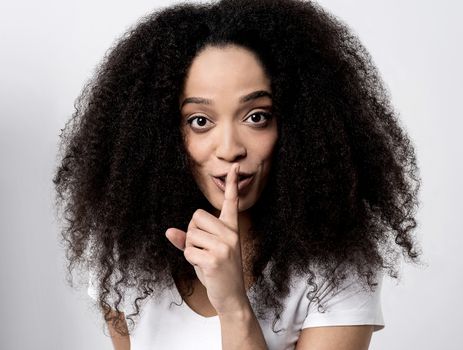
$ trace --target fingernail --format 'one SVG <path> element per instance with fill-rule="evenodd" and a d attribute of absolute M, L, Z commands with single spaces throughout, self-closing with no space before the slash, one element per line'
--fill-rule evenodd
<path fill-rule="evenodd" d="M 240 165 L 236 166 L 235 171 L 236 174 L 240 173 L 239 172 L 239 166 Z"/>

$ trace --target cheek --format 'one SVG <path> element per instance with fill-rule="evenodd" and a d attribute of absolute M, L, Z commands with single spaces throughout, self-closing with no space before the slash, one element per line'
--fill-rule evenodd
<path fill-rule="evenodd" d="M 202 169 L 204 169 L 207 162 L 210 157 L 210 153 L 209 148 L 204 142 L 199 142 L 197 139 L 191 138 L 185 142 L 185 148 L 188 153 L 190 160 L 190 167 L 192 168 L 193 174 L 197 183 L 201 186 L 203 179 L 202 179 L 204 175 Z"/>
<path fill-rule="evenodd" d="M 276 142 L 277 141 L 276 137 L 271 137 L 273 138 L 266 140 L 268 141 L 264 143 L 261 143 L 261 145 L 259 149 L 259 152 L 263 161 L 267 161 L 271 159 L 275 150 Z"/>
<path fill-rule="evenodd" d="M 198 163 L 200 163 L 205 160 L 208 152 L 208 148 L 204 141 L 202 142 L 196 138 L 192 137 L 188 137 L 190 138 L 187 138 L 185 143 L 185 147 L 190 156 L 191 157 Z"/>
<path fill-rule="evenodd" d="M 267 178 L 271 170 L 273 157 L 275 150 L 276 141 L 272 140 L 272 141 L 265 144 L 260 150 L 260 160 L 262 171 L 262 175 L 265 179 L 265 183 L 267 180 Z"/>

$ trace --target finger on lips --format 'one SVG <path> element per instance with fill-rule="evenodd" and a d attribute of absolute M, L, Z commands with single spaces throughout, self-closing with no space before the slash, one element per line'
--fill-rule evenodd
<path fill-rule="evenodd" d="M 221 212 L 219 218 L 227 227 L 235 232 L 238 232 L 238 203 L 239 199 L 238 195 L 239 171 L 239 163 L 233 163 L 227 174 L 226 179 L 225 197 L 223 203 Z M 183 251 L 188 247 L 194 247 L 202 249 L 202 247 L 207 245 L 206 239 L 211 238 L 201 234 L 201 240 L 197 234 L 196 236 L 196 241 L 200 246 L 194 245 L 188 235 L 194 231 L 192 230 L 200 231 L 204 233 L 209 231 L 213 226 L 218 233 L 220 228 L 215 221 L 211 221 L 212 218 L 208 218 L 207 215 L 196 215 L 189 223 L 185 237 L 185 242 L 183 247 L 176 245 L 176 246 Z"/>
<path fill-rule="evenodd" d="M 235 231 L 239 230 L 238 229 L 238 219 L 237 221 L 238 213 L 238 199 L 239 201 L 238 192 L 238 180 L 239 164 L 235 162 L 230 168 L 226 180 L 226 185 L 224 199 L 221 212 L 219 218 L 221 220 L 228 226 Z"/>

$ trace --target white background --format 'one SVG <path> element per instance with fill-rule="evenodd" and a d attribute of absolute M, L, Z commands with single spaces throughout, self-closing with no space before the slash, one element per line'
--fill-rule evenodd
<path fill-rule="evenodd" d="M 55 169 L 59 131 L 73 112 L 73 102 L 114 40 L 139 18 L 155 8 L 167 5 L 173 1 L 59 1 L 34 1 L 0 2 L 0 272 L 1 311 L 0 344 L 1 349 L 112 349 L 111 342 L 102 332 L 102 319 L 91 307 L 85 290 L 73 290 L 66 286 L 64 278 L 64 253 L 58 244 L 59 230 L 54 218 L 52 177 Z M 463 289 L 462 232 L 460 221 L 462 216 L 462 144 L 461 139 L 462 65 L 462 4 L 457 1 L 419 1 L 325 0 L 318 2 L 346 22 L 356 32 L 371 54 L 388 88 L 403 125 L 416 147 L 423 183 L 420 198 L 422 204 L 417 217 L 419 223 L 417 234 L 422 246 L 427 267 L 419 268 L 403 265 L 400 282 L 385 278 L 382 301 L 386 328 L 374 334 L 370 349 L 378 350 L 405 349 L 461 349 L 463 339 L 459 314 L 463 311 L 461 293 Z"/>

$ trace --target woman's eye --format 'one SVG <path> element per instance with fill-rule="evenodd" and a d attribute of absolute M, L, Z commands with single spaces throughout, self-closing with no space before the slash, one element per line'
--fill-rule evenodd
<path fill-rule="evenodd" d="M 192 125 L 195 120 L 198 120 L 197 125 L 199 125 L 199 127 L 194 126 L 193 129 L 205 129 L 204 126 L 207 123 L 208 119 L 202 116 L 196 116 L 187 120 L 187 123 L 191 125 Z"/>
<path fill-rule="evenodd" d="M 271 113 L 263 112 L 258 112 L 251 114 L 247 119 L 249 119 L 254 121 L 257 123 L 251 123 L 259 125 L 259 127 L 265 127 L 268 123 L 272 117 L 272 115 Z M 260 122 L 260 124 L 258 121 L 263 119 L 264 117 L 264 122 Z M 257 118 L 253 118 L 254 116 L 258 116 Z"/>

